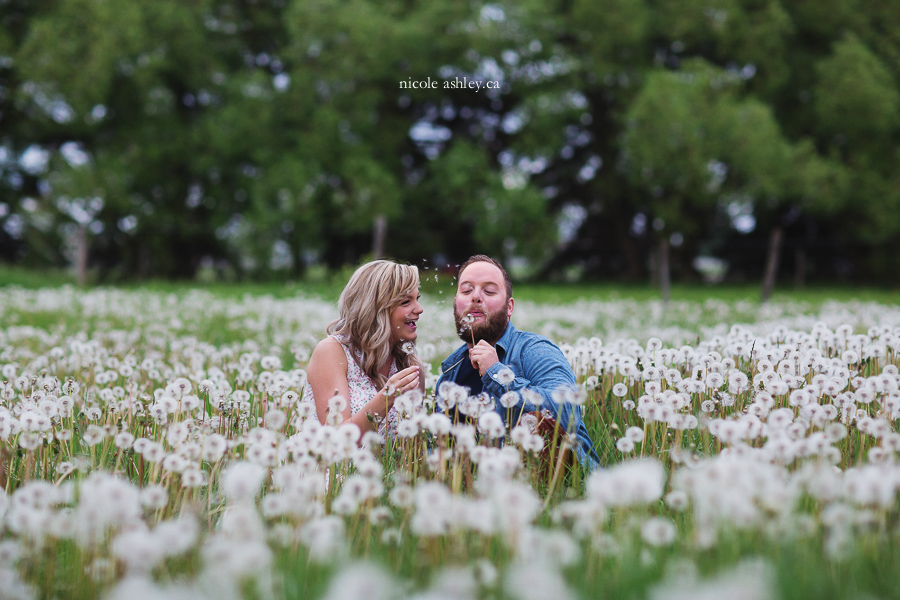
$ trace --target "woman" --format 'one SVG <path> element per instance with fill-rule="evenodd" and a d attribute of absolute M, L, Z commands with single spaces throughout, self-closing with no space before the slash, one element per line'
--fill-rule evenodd
<path fill-rule="evenodd" d="M 320 422 L 325 423 L 331 398 L 338 395 L 344 398 L 341 423 L 354 423 L 363 433 L 374 430 L 378 423 L 382 433 L 388 428 L 395 430 L 400 416 L 391 406 L 398 395 L 417 388 L 424 393 L 424 377 L 421 363 L 414 353 L 418 318 L 424 312 L 419 302 L 419 276 L 416 266 L 402 265 L 386 260 L 378 260 L 360 266 L 350 279 L 338 300 L 339 318 L 327 327 L 328 336 L 316 346 L 308 364 L 308 377 L 304 397 L 313 399 Z"/>

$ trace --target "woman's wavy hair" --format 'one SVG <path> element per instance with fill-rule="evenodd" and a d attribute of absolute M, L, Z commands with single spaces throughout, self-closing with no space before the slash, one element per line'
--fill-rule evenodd
<path fill-rule="evenodd" d="M 386 363 L 392 355 L 396 362 L 398 371 L 413 365 L 423 366 L 415 354 L 403 352 L 400 344 L 391 344 L 390 314 L 408 294 L 417 292 L 420 280 L 417 266 L 399 264 L 388 260 L 376 260 L 360 266 L 351 277 L 338 299 L 339 318 L 326 327 L 327 334 L 338 336 L 343 343 L 350 345 L 362 371 L 367 374 L 379 390 L 386 384 L 387 378 L 379 372 L 380 367 Z"/>

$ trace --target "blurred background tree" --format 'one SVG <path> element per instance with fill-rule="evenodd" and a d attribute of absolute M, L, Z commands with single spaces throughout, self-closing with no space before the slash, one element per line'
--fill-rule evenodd
<path fill-rule="evenodd" d="M 58 0 L 2 0 L 0 14 L 0 260 L 34 267 L 71 266 L 106 280 L 159 277 L 298 278 L 313 264 L 334 269 L 381 253 L 412 262 L 455 263 L 474 252 L 494 253 L 534 277 L 645 280 L 751 279 L 779 273 L 801 286 L 808 278 L 895 284 L 900 247 L 900 13 L 881 0 L 687 0 L 678 3 L 643 0 L 485 2 L 328 0 Z"/>

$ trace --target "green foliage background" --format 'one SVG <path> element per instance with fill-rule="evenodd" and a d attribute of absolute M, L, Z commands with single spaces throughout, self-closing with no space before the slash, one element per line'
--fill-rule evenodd
<path fill-rule="evenodd" d="M 373 250 L 373 223 L 387 219 L 386 253 L 401 260 L 455 262 L 476 251 L 525 260 L 535 274 L 647 279 L 659 241 L 672 239 L 675 280 L 697 279 L 690 262 L 699 254 L 729 259 L 735 281 L 759 276 L 770 231 L 779 226 L 788 233 L 783 265 L 821 279 L 846 278 L 893 284 L 900 257 L 900 14 L 885 0 L 748 0 L 500 2 L 375 2 L 364 0 L 3 0 L 0 4 L 0 259 L 33 267 L 73 264 L 80 229 L 87 238 L 90 264 L 101 278 L 195 277 L 199 270 L 226 279 L 299 277 L 312 265 L 336 267 L 357 262 Z M 457 81 L 496 82 L 498 89 L 453 89 L 442 84 Z M 430 80 L 437 89 L 405 89 L 400 82 Z M 737 227 L 736 215 L 752 216 L 752 227 Z"/>

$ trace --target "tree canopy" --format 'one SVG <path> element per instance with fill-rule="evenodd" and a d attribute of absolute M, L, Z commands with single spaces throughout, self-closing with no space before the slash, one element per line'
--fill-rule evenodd
<path fill-rule="evenodd" d="M 235 277 L 298 276 L 312 263 L 338 267 L 371 254 L 378 224 L 387 224 L 384 252 L 400 260 L 456 262 L 477 251 L 531 266 L 537 275 L 644 278 L 660 240 L 671 243 L 675 277 L 698 278 L 692 261 L 703 256 L 728 260 L 732 277 L 753 276 L 763 268 L 767 235 L 776 227 L 787 231 L 785 264 L 816 276 L 893 282 L 900 252 L 900 13 L 879 0 L 747 0 L 500 2 L 325 0 L 2 0 L 0 15 L 0 259 L 35 266 L 73 264 L 80 250 L 103 277 L 193 277 L 201 267 Z"/>

